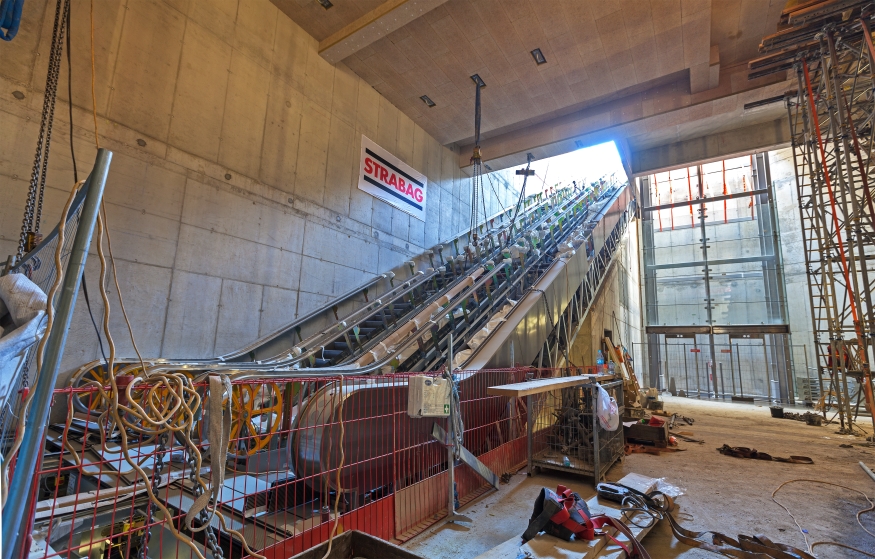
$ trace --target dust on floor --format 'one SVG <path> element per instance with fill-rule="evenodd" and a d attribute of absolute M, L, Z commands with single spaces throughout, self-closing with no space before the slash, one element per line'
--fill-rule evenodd
<path fill-rule="evenodd" d="M 807 549 L 801 533 L 788 514 L 770 498 L 772 493 L 780 484 L 793 479 L 815 479 L 844 485 L 875 496 L 875 484 L 859 467 L 858 460 L 875 468 L 875 448 L 856 445 L 848 449 L 839 445 L 865 442 L 862 438 L 835 434 L 838 425 L 808 426 L 803 422 L 771 418 L 768 407 L 745 404 L 730 404 L 666 397 L 665 410 L 695 418 L 695 425 L 679 429 L 692 432 L 706 444 L 680 443 L 681 452 L 659 455 L 633 454 L 611 468 L 606 479 L 615 481 L 632 472 L 663 479 L 683 489 L 685 494 L 677 499 L 681 523 L 691 530 L 717 530 L 733 537 L 739 534 L 765 534 L 774 541 Z M 513 476 L 510 483 L 467 506 L 462 512 L 474 520 L 470 526 L 440 523 L 407 543 L 406 548 L 429 559 L 470 559 L 525 531 L 532 505 L 542 486 L 568 485 L 587 499 L 594 494 L 591 478 L 552 473 L 529 477 L 523 472 Z M 809 542 L 835 540 L 875 554 L 875 541 L 856 524 L 855 512 L 870 505 L 859 495 L 846 490 L 812 483 L 793 483 L 781 490 L 775 497 L 792 511 L 801 526 L 808 531 Z M 642 541 L 653 558 L 716 558 L 716 554 L 688 547 L 674 539 L 666 522 L 662 522 Z M 774 456 L 804 455 L 813 459 L 814 465 L 758 461 L 723 456 L 715 450 L 723 445 L 751 447 Z M 814 551 L 819 559 L 834 559 L 858 556 L 851 551 L 819 545 Z M 863 524 L 875 533 L 875 512 L 863 516 Z M 872 424 L 860 423 L 869 432 Z"/>

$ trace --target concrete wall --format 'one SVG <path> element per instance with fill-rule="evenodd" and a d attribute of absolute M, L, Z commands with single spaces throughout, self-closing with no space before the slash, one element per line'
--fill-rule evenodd
<path fill-rule="evenodd" d="M 810 302 L 801 225 L 791 147 L 769 152 L 770 172 L 775 191 L 787 301 L 787 309 L 790 327 L 792 344 L 796 346 L 804 346 L 811 367 L 816 366 Z M 801 375 L 804 368 L 804 356 L 802 347 L 794 347 L 795 371 Z"/>
<path fill-rule="evenodd" d="M 266 0 L 121 0 L 94 3 L 95 91 L 101 145 L 115 152 L 105 198 L 120 280 L 141 352 L 146 356 L 207 357 L 236 349 L 464 229 L 470 218 L 470 182 L 459 169 L 459 150 L 442 146 L 344 65 L 330 65 L 317 55 L 317 42 Z M 0 46 L 0 193 L 0 255 L 15 253 L 38 132 L 55 2 L 28 0 L 16 40 Z M 421 222 L 356 189 L 362 133 L 429 177 L 427 221 Z M 73 142 L 81 178 L 90 170 L 95 151 L 91 101 L 88 0 L 72 1 Z M 73 181 L 67 112 L 67 63 L 61 71 L 42 230 L 47 233 L 56 222 Z M 98 357 L 97 342 L 81 297 L 64 360 L 65 370 Z M 111 320 L 120 357 L 134 355 L 116 305 Z M 86 272 L 96 313 L 102 309 L 97 299 L 97 258 L 91 258 Z M 498 195 L 506 206 L 517 194 L 497 180 Z M 487 185 L 490 214 L 501 209 Z"/>
<path fill-rule="evenodd" d="M 640 248 L 637 219 L 629 225 L 613 265 L 604 280 L 603 286 L 594 301 L 569 354 L 570 361 L 579 366 L 595 365 L 605 330 L 611 330 L 614 344 L 622 344 L 632 353 L 639 381 L 643 382 L 642 373 L 644 362 L 641 352 L 642 348 L 642 317 L 643 304 L 640 287 L 641 277 L 639 253 Z"/>

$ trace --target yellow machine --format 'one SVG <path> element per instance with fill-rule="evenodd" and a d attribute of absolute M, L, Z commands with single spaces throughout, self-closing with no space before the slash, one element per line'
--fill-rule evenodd
<path fill-rule="evenodd" d="M 617 370 L 619 370 L 624 382 L 624 405 L 627 407 L 640 407 L 639 398 L 639 394 L 640 386 L 629 359 L 628 354 L 624 349 L 621 353 L 613 344 L 610 338 L 604 336 L 603 340 L 608 352 L 608 357 L 615 363 Z"/>

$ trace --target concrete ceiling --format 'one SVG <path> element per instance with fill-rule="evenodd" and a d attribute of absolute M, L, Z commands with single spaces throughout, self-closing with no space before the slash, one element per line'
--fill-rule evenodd
<path fill-rule="evenodd" d="M 318 41 L 322 41 L 345 26 L 382 5 L 387 0 L 332 0 L 333 7 L 326 9 L 316 0 L 271 0 L 275 5 L 303 29 Z"/>
<path fill-rule="evenodd" d="M 286 14 L 320 42 L 320 54 L 331 62 L 342 61 L 440 142 L 468 147 L 473 138 L 474 85 L 469 76 L 478 73 L 488 86 L 482 90 L 482 142 L 485 159 L 501 167 L 529 148 L 553 153 L 573 137 L 546 138 L 533 132 L 551 123 L 606 106 L 628 98 L 645 105 L 648 98 L 658 98 L 667 87 L 674 90 L 681 107 L 705 103 L 783 81 L 783 77 L 758 84 L 745 84 L 743 63 L 756 55 L 760 37 L 775 30 L 785 0 L 331 0 L 334 6 L 326 11 L 317 0 L 272 0 Z M 701 126 L 685 126 L 699 134 L 725 132 L 726 126 L 745 126 L 744 119 L 705 118 Z M 673 135 L 648 128 L 649 137 L 639 142 L 642 150 L 672 140 Z M 514 152 L 490 152 L 489 144 L 508 144 L 507 138 L 514 138 Z M 548 62 L 537 65 L 530 52 L 539 47 Z M 425 94 L 437 104 L 429 109 L 419 97 Z M 762 93 L 744 97 L 755 100 L 766 96 Z M 462 153 L 461 167 L 469 154 Z"/>

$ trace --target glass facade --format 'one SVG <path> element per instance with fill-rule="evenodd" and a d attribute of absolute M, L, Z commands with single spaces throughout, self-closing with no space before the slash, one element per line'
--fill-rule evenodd
<path fill-rule="evenodd" d="M 658 173 L 639 179 L 642 204 L 642 230 L 646 319 L 651 385 L 669 389 L 668 382 L 681 377 L 669 356 L 689 344 L 687 370 L 701 370 L 704 383 L 696 382 L 696 392 L 704 397 L 725 393 L 717 380 L 732 370 L 771 371 L 763 376 L 737 379 L 768 399 L 793 398 L 786 371 L 790 368 L 789 333 L 775 205 L 766 154 L 757 154 Z M 738 355 L 732 355 L 739 344 L 748 347 L 746 367 L 739 366 Z"/>

